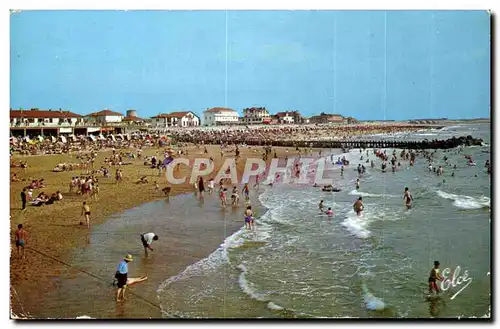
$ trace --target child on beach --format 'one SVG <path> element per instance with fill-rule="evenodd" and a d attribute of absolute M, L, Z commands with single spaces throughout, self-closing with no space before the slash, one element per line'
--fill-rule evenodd
<path fill-rule="evenodd" d="M 248 183 L 245 183 L 243 189 L 242 188 L 242 193 L 244 193 L 245 197 L 245 201 L 248 201 L 249 199 L 249 190 L 250 192 L 249 188 Z"/>
<path fill-rule="evenodd" d="M 227 202 L 226 198 L 226 194 L 227 190 L 226 188 L 221 187 L 219 191 L 219 196 L 221 201 L 221 205 L 222 207 L 226 207 L 226 202 Z"/>
<path fill-rule="evenodd" d="M 231 198 L 232 200 L 232 206 L 237 206 L 239 202 L 239 199 L 238 190 L 236 186 L 233 187 Z"/>
<path fill-rule="evenodd" d="M 211 195 L 214 190 L 214 180 L 212 177 L 208 182 L 208 193 Z"/>
<path fill-rule="evenodd" d="M 25 257 L 25 242 L 26 244 L 28 234 L 27 233 L 23 228 L 23 224 L 19 224 L 17 230 L 15 234 L 15 240 L 17 251 L 17 257 L 20 258 L 24 259 Z"/>
<path fill-rule="evenodd" d="M 245 214 L 245 226 L 247 229 L 251 229 L 255 226 L 254 225 L 253 211 L 251 210 L 251 206 L 250 205 L 246 207 Z"/>

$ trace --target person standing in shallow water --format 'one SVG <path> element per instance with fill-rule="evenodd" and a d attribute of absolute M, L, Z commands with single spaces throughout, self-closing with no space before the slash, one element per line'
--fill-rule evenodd
<path fill-rule="evenodd" d="M 204 181 L 202 177 L 199 177 L 198 184 L 198 188 L 200 195 L 200 197 L 203 197 L 203 193 L 205 190 L 204 185 Z"/>
<path fill-rule="evenodd" d="M 436 282 L 436 280 L 442 281 L 443 279 L 440 274 L 439 272 L 439 268 L 440 264 L 439 261 L 434 261 L 434 266 L 431 270 L 430 275 L 428 280 L 429 284 L 429 294 L 433 292 L 434 291 L 437 293 L 441 292 L 440 291 Z"/>
<path fill-rule="evenodd" d="M 253 210 L 252 212 L 251 206 L 247 206 L 246 210 L 245 211 L 245 226 L 247 229 L 251 229 L 254 227 Z"/>
<path fill-rule="evenodd" d="M 115 277 L 117 281 L 118 291 L 117 289 L 116 301 L 119 302 L 123 300 L 125 300 L 125 293 L 127 285 L 128 273 L 128 263 L 132 262 L 134 260 L 133 259 L 132 255 L 128 254 L 118 265 L 116 270 Z"/>
<path fill-rule="evenodd" d="M 152 247 L 151 246 L 153 242 L 154 241 L 158 241 L 158 239 L 159 239 L 157 235 L 153 233 L 148 233 L 144 234 L 141 234 L 141 241 L 143 245 L 146 258 L 148 255 L 148 249 L 152 251 L 154 251 Z"/>
<path fill-rule="evenodd" d="M 407 209 L 411 209 L 412 205 L 413 198 L 410 192 L 408 187 L 405 187 L 404 195 L 403 198 L 405 202 Z"/>
<path fill-rule="evenodd" d="M 358 216 L 361 216 L 362 212 L 364 208 L 363 202 L 362 201 L 362 197 L 359 197 L 354 204 L 353 207 L 354 210 Z"/>

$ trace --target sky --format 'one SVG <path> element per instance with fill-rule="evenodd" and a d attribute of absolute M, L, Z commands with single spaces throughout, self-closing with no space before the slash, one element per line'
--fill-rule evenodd
<path fill-rule="evenodd" d="M 81 114 L 86 114 L 107 108 L 125 114 L 127 109 L 136 109 L 139 117 L 149 117 L 162 113 L 189 110 L 201 115 L 205 109 L 213 107 L 228 107 L 239 111 L 248 107 L 265 107 L 272 113 L 288 110 L 297 110 L 307 117 L 324 112 L 351 116 L 361 120 L 399 120 L 423 118 L 465 119 L 490 116 L 490 15 L 484 11 L 182 11 L 24 11 L 11 15 L 11 94 L 11 108 L 65 109 Z"/>

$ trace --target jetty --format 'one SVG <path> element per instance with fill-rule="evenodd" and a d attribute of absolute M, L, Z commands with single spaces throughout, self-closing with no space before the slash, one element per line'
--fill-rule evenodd
<path fill-rule="evenodd" d="M 277 140 L 273 141 L 258 139 L 245 139 L 233 138 L 228 144 L 242 144 L 256 146 L 294 147 L 298 147 L 302 148 L 307 147 L 317 148 L 360 149 L 372 148 L 379 149 L 388 148 L 411 149 L 448 149 L 455 148 L 459 146 L 464 146 L 483 145 L 483 140 L 479 138 L 474 138 L 468 134 L 468 136 L 454 137 L 444 140 L 421 140 L 417 141 L 405 140 L 333 140 L 323 141 L 313 140 L 309 141 L 305 140 L 296 141 L 292 140 Z M 199 143 L 202 141 L 192 137 L 185 136 L 177 141 L 183 142 Z M 204 144 L 221 144 L 222 140 L 204 140 Z"/>

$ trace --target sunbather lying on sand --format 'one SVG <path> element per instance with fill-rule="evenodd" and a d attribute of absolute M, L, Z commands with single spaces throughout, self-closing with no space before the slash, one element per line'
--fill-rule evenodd
<path fill-rule="evenodd" d="M 147 275 L 139 278 L 128 278 L 127 281 L 127 286 L 130 286 L 144 281 L 148 279 Z M 117 281 L 118 280 L 114 279 L 113 285 L 116 285 Z"/>

